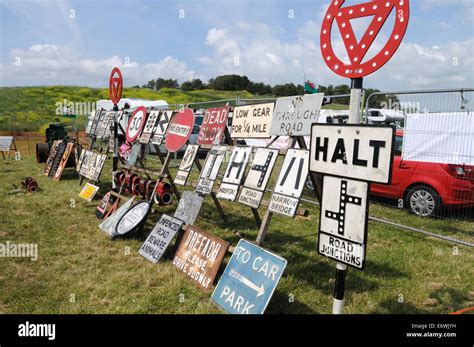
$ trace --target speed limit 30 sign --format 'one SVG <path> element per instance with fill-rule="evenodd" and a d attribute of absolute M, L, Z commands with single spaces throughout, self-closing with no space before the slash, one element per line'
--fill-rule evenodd
<path fill-rule="evenodd" d="M 145 107 L 141 106 L 135 110 L 130 119 L 128 125 L 126 132 L 126 138 L 127 142 L 131 143 L 135 141 L 140 135 L 146 122 L 147 115 L 147 111 Z"/>

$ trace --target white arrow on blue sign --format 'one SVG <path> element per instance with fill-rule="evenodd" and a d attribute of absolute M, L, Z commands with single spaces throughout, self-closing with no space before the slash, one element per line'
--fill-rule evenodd
<path fill-rule="evenodd" d="M 238 244 L 225 270 L 212 295 L 212 301 L 214 302 L 225 311 L 232 314 L 263 314 L 270 300 L 288 262 L 279 256 L 264 249 L 248 241 L 241 239 Z"/>

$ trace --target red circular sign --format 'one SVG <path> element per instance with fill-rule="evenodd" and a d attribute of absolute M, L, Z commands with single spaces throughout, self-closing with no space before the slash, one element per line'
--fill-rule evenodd
<path fill-rule="evenodd" d="M 167 151 L 173 153 L 178 151 L 185 145 L 191 134 L 193 129 L 194 123 L 194 115 L 192 109 L 185 109 L 181 112 L 176 114 L 171 121 L 168 127 L 165 140 L 165 144 Z"/>
<path fill-rule="evenodd" d="M 147 115 L 147 111 L 145 107 L 141 106 L 135 110 L 130 119 L 127 127 L 126 134 L 126 138 L 127 142 L 132 143 L 141 133 L 146 122 Z"/>
<path fill-rule="evenodd" d="M 333 0 L 329 6 L 322 23 L 320 38 L 320 46 L 323 58 L 330 69 L 337 74 L 344 77 L 353 78 L 358 78 L 371 74 L 383 66 L 393 55 L 398 48 L 406 32 L 409 18 L 409 0 L 375 0 L 352 6 L 342 7 L 346 0 Z M 393 30 L 385 46 L 372 58 L 364 62 L 364 58 L 387 19 L 395 8 L 395 22 Z M 331 32 L 334 21 L 336 21 L 345 47 L 348 55 L 348 61 L 343 62 L 335 54 L 331 42 Z M 373 19 L 359 42 L 355 36 L 350 20 L 369 16 L 373 16 Z"/>
<path fill-rule="evenodd" d="M 109 97 L 112 102 L 116 105 L 120 101 L 122 94 L 123 84 L 123 80 L 121 72 L 118 67 L 114 67 L 111 72 L 109 80 Z"/>

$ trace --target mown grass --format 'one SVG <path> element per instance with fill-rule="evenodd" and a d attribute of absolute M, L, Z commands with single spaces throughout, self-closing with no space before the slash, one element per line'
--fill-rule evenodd
<path fill-rule="evenodd" d="M 99 229 L 94 206 L 77 198 L 80 188 L 77 176 L 68 168 L 60 182 L 54 182 L 42 174 L 43 166 L 35 163 L 33 157 L 24 157 L 22 161 L 0 161 L 0 242 L 38 243 L 40 259 L 0 258 L 0 313 L 221 313 L 210 301 L 210 293 L 203 292 L 182 274 L 173 268 L 169 259 L 154 265 L 138 254 L 139 247 L 162 213 L 173 214 L 177 204 L 162 208 L 149 218 L 144 232 L 126 239 L 112 241 Z M 347 275 L 345 312 L 350 313 L 447 313 L 474 305 L 474 253 L 472 249 L 429 238 L 378 223 L 369 222 L 367 265 L 364 271 L 349 269 Z M 288 260 L 288 266 L 268 308 L 267 313 L 330 313 L 332 308 L 332 293 L 334 284 L 335 262 L 318 255 L 316 249 L 319 210 L 317 206 L 302 202 L 302 207 L 309 209 L 309 218 L 298 217 L 294 220 L 274 215 L 265 246 Z M 255 240 L 257 232 L 250 210 L 237 203 L 222 202 L 229 219 L 228 223 L 222 222 L 210 198 L 206 198 L 196 225 L 236 245 L 238 238 L 233 231 L 239 230 L 250 240 Z M 473 221 L 447 221 L 417 218 L 404 211 L 374 203 L 371 207 L 371 214 L 473 241 Z M 32 175 L 39 181 L 40 190 L 35 194 L 22 193 L 8 194 L 22 178 Z M 101 194 L 109 188 L 110 159 L 102 177 Z M 71 207 L 71 199 L 75 200 L 75 207 Z"/>

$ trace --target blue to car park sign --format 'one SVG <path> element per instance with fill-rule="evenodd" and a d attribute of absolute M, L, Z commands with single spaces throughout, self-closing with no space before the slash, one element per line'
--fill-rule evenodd
<path fill-rule="evenodd" d="M 286 260 L 241 238 L 219 282 L 212 295 L 212 300 L 225 311 L 232 314 L 263 314 L 269 302 L 278 283 L 287 264 Z"/>

